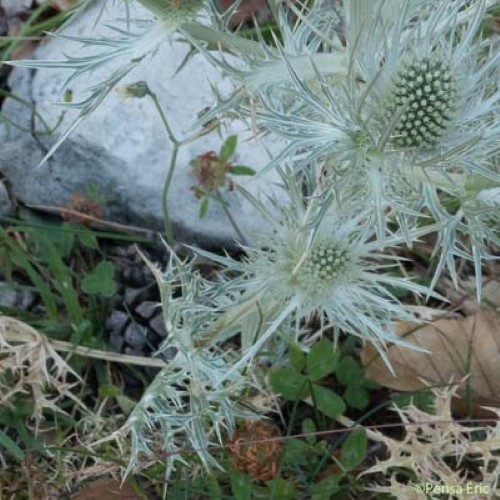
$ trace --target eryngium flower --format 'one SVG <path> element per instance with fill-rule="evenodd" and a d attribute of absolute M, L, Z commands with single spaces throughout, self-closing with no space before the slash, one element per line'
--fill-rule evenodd
<path fill-rule="evenodd" d="M 413 211 L 422 199 L 422 189 L 427 183 L 445 190 L 447 183 L 440 182 L 451 172 L 467 177 L 480 175 L 500 182 L 499 174 L 488 169 L 484 162 L 498 153 L 500 141 L 500 87 L 499 54 L 492 49 L 491 39 L 481 39 L 480 28 L 486 13 L 487 1 L 394 0 L 394 7 L 383 0 L 345 0 L 342 12 L 322 7 L 320 3 L 296 13 L 299 19 L 295 25 L 290 24 L 290 17 L 279 11 L 276 17 L 282 35 L 275 48 L 263 43 L 261 52 L 241 50 L 239 63 L 232 66 L 228 59 L 210 59 L 220 65 L 236 81 L 238 96 L 246 88 L 253 104 L 247 107 L 239 101 L 238 111 L 252 120 L 256 130 L 270 131 L 286 139 L 289 145 L 270 163 L 273 167 L 284 161 L 294 160 L 296 169 L 309 169 L 314 162 L 335 162 L 336 186 L 364 193 L 378 218 L 379 238 L 383 237 L 386 210 L 389 206 L 400 215 Z M 223 112 L 229 101 L 218 103 Z"/>
<path fill-rule="evenodd" d="M 363 168 L 359 159 L 374 151 L 406 167 L 459 167 L 470 173 L 480 173 L 482 160 L 497 153 L 500 125 L 497 117 L 500 103 L 499 74 L 500 54 L 493 51 L 491 41 L 480 39 L 479 29 L 485 14 L 486 1 L 436 2 L 432 0 L 399 0 L 397 16 L 384 12 L 385 1 L 372 1 L 362 22 L 355 23 L 356 6 L 367 2 L 353 0 L 345 2 L 345 14 L 348 24 L 345 29 L 345 64 L 341 57 L 342 51 L 336 44 L 326 45 L 312 42 L 314 34 L 305 39 L 297 31 L 292 50 L 284 45 L 280 54 L 288 74 L 277 81 L 275 73 L 260 89 L 251 89 L 265 109 L 256 115 L 260 125 L 291 140 L 288 151 L 300 154 L 303 166 L 313 159 L 334 156 L 358 162 L 351 167 Z M 308 26 L 317 26 L 316 38 L 321 39 L 321 28 L 328 14 L 321 15 L 314 9 L 301 20 Z M 338 72 L 326 74 L 321 62 L 338 62 Z M 309 54 L 310 65 L 296 63 L 300 53 Z M 295 34 L 282 26 L 290 39 Z M 311 53 L 315 47 L 320 54 Z M 346 76 L 342 79 L 344 63 Z M 313 141 L 312 130 L 318 139 Z"/>
<path fill-rule="evenodd" d="M 287 140 L 287 147 L 271 161 L 269 168 L 289 161 L 297 171 L 327 171 L 332 185 L 338 192 L 349 193 L 371 206 L 378 240 L 386 238 L 388 214 L 404 231 L 410 244 L 409 229 L 417 224 L 423 213 L 431 212 L 437 222 L 439 261 L 435 282 L 445 262 L 454 275 L 454 256 L 474 258 L 475 264 L 486 257 L 483 237 L 472 236 L 470 252 L 460 252 L 456 231 L 449 229 L 456 223 L 476 234 L 486 234 L 470 217 L 465 226 L 442 205 L 443 193 L 462 206 L 463 186 L 489 182 L 490 189 L 500 186 L 500 171 L 490 167 L 500 148 L 500 53 L 493 49 L 492 40 L 481 38 L 481 24 L 487 13 L 488 1 L 393 0 L 394 6 L 383 0 L 346 0 L 340 13 L 319 3 L 297 12 L 298 22 L 291 26 L 290 17 L 279 11 L 276 17 L 282 35 L 275 48 L 262 43 L 262 51 L 241 52 L 239 64 L 232 67 L 229 61 L 212 58 L 215 64 L 220 64 L 237 83 L 237 96 L 246 89 L 251 98 L 251 107 L 237 100 L 239 114 L 250 117 L 256 130 L 269 131 Z M 218 103 L 223 112 L 228 101 Z"/>
<path fill-rule="evenodd" d="M 449 65 L 439 59 L 424 58 L 418 61 L 412 61 L 403 66 L 396 76 L 393 94 L 393 102 L 389 103 L 388 112 L 389 119 L 399 111 L 400 115 L 394 126 L 395 143 L 402 147 L 407 147 L 436 146 L 452 119 L 452 114 L 454 110 L 457 91 L 455 81 L 452 75 Z"/>
<path fill-rule="evenodd" d="M 399 302 L 390 290 L 402 289 L 421 294 L 430 294 L 429 290 L 407 279 L 389 275 L 386 270 L 398 265 L 398 258 L 382 252 L 382 244 L 374 238 L 374 230 L 365 211 L 353 219 L 353 206 L 346 200 L 342 200 L 342 209 L 333 207 L 333 197 L 326 192 L 311 198 L 306 206 L 301 202 L 299 193 L 291 185 L 291 179 L 288 187 L 292 193 L 291 204 L 277 207 L 283 216 L 279 219 L 268 217 L 273 229 L 272 233 L 258 236 L 253 247 L 243 247 L 246 255 L 243 261 L 217 256 L 201 250 L 196 251 L 224 265 L 223 276 L 227 271 L 233 276 L 235 271 L 240 275 L 232 280 L 234 286 L 239 282 L 246 305 L 240 305 L 247 315 L 252 302 L 262 316 L 262 329 L 257 335 L 258 339 L 238 364 L 248 362 L 280 326 L 298 334 L 306 319 L 320 318 L 321 330 L 332 326 L 336 333 L 342 332 L 354 335 L 375 345 L 382 354 L 387 343 L 393 342 L 413 347 L 395 335 L 393 321 L 398 320 L 418 321 L 412 313 L 412 309 Z M 385 249 L 401 242 L 401 238 L 394 237 L 385 242 Z M 253 200 L 256 206 L 265 212 L 257 201 Z"/>

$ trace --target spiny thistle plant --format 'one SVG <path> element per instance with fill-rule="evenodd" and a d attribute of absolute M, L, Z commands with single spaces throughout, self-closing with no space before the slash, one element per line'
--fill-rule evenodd
<path fill-rule="evenodd" d="M 238 192 L 252 202 L 268 223 L 267 229 L 243 247 L 244 257 L 240 260 L 192 249 L 222 266 L 214 280 L 201 279 L 192 262 L 173 255 L 166 272 L 154 271 L 160 287 L 165 320 L 169 335 L 162 348 L 174 347 L 176 351 L 129 417 L 123 432 L 132 436 L 131 468 L 139 464 L 142 455 L 154 456 L 158 435 L 171 472 L 181 449 L 190 444 L 207 467 L 217 463 L 206 449 L 234 431 L 236 418 L 253 414 L 242 402 L 266 388 L 258 369 L 258 357 L 272 341 L 281 354 L 291 340 L 297 340 L 305 351 L 313 338 L 328 328 L 375 344 L 383 357 L 388 342 L 404 343 L 393 331 L 393 320 L 417 320 L 416 311 L 396 300 L 394 288 L 430 297 L 438 279 L 447 268 L 456 284 L 455 258 L 469 259 L 475 267 L 478 297 L 481 293 L 481 265 L 490 256 L 489 245 L 500 245 L 500 167 L 498 162 L 500 142 L 500 56 L 479 32 L 491 2 L 484 0 L 359 0 L 300 2 L 270 2 L 276 24 L 269 41 L 256 27 L 256 41 L 227 30 L 230 13 L 220 14 L 212 3 L 202 4 L 201 0 L 137 0 L 151 13 L 149 20 L 133 21 L 133 10 L 127 10 L 128 28 L 115 28 L 116 37 L 80 39 L 93 53 L 60 61 L 15 61 L 15 65 L 36 68 L 66 68 L 73 71 L 70 81 L 112 61 L 122 61 L 106 80 L 90 87 L 88 98 L 66 105 L 81 111 L 77 120 L 52 148 L 49 156 L 78 124 L 94 110 L 122 78 L 173 38 L 187 41 L 234 82 L 234 90 L 229 96 L 214 88 L 214 107 L 196 124 L 202 126 L 214 119 L 240 117 L 256 135 L 270 134 L 286 141 L 285 149 L 271 160 L 266 170 L 277 169 L 289 201 L 285 207 L 274 199 L 270 208 L 240 187 Z M 410 246 L 425 234 L 435 234 L 437 263 L 429 289 L 393 274 L 400 260 L 393 254 L 402 246 Z M 238 335 L 242 348 L 228 351 L 227 342 Z M 311 318 L 320 320 L 319 332 L 309 332 Z M 131 7 L 137 2 L 123 0 L 124 6 Z"/>

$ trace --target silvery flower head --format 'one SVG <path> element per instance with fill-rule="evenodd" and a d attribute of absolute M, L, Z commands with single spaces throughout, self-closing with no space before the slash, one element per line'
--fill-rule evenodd
<path fill-rule="evenodd" d="M 382 245 L 375 237 L 368 213 L 362 209 L 354 219 L 352 201 L 344 198 L 340 203 L 327 192 L 315 193 L 305 204 L 291 179 L 286 191 L 291 194 L 290 204 L 276 206 L 281 212 L 281 217 L 277 219 L 270 214 L 254 199 L 255 206 L 268 216 L 272 231 L 256 237 L 255 244 L 244 248 L 246 257 L 241 261 L 198 250 L 198 252 L 224 265 L 223 275 L 236 272 L 240 275 L 232 280 L 242 288 L 242 300 L 248 304 L 241 309 L 249 311 L 248 303 L 254 303 L 262 316 L 263 325 L 257 340 L 237 365 L 249 361 L 280 327 L 298 334 L 304 323 L 313 318 L 320 318 L 322 331 L 331 326 L 336 333 L 342 332 L 356 336 L 365 341 L 373 343 L 383 357 L 386 344 L 393 342 L 412 347 L 394 334 L 394 320 L 416 320 L 411 307 L 406 307 L 395 298 L 390 289 L 399 288 L 419 294 L 430 294 L 429 290 L 405 278 L 390 275 L 385 272 L 398 264 L 398 258 L 382 252 Z M 385 245 L 396 246 L 402 240 L 394 235 Z"/>
<path fill-rule="evenodd" d="M 433 0 L 396 0 L 398 9 L 391 9 L 386 1 L 346 0 L 344 14 L 316 3 L 308 13 L 302 13 L 294 29 L 289 26 L 289 16 L 278 13 L 282 38 L 273 49 L 263 45 L 261 54 L 240 54 L 247 66 L 233 69 L 232 75 L 252 93 L 262 107 L 256 114 L 258 125 L 290 140 L 287 156 L 294 150 L 304 167 L 313 159 L 334 157 L 361 164 L 380 155 L 385 160 L 407 167 L 458 167 L 470 173 L 485 173 L 479 163 L 497 152 L 500 125 L 497 120 L 500 92 L 498 84 L 500 54 L 492 52 L 491 41 L 480 39 L 479 29 L 485 15 L 486 1 L 437 2 Z M 344 26 L 341 32 L 343 44 L 333 39 L 340 34 L 335 18 Z"/>
<path fill-rule="evenodd" d="M 451 270 L 454 255 L 484 257 L 484 245 L 474 244 L 468 253 L 457 250 L 456 232 L 449 230 L 455 219 L 442 204 L 442 193 L 463 201 L 463 187 L 488 182 L 490 189 L 500 185 L 499 171 L 490 167 L 500 145 L 500 121 L 499 54 L 494 51 L 490 40 L 481 38 L 480 28 L 488 5 L 487 0 L 442 2 L 431 0 L 346 0 L 341 11 L 317 2 L 309 9 L 293 10 L 298 19 L 294 24 L 282 9 L 276 12 L 281 37 L 275 39 L 275 48 L 263 43 L 260 51 L 241 51 L 239 55 L 244 64 L 232 65 L 227 61 L 214 60 L 237 82 L 237 96 L 246 88 L 248 100 L 240 98 L 238 111 L 253 122 L 254 129 L 270 132 L 287 139 L 288 145 L 269 165 L 274 167 L 285 161 L 291 161 L 297 171 L 316 169 L 319 175 L 327 167 L 333 185 L 338 192 L 350 192 L 371 205 L 378 238 L 382 240 L 387 233 L 388 215 L 397 221 L 411 243 L 409 228 L 417 224 L 424 211 L 431 212 L 439 227 L 434 226 L 443 242 L 437 249 Z M 469 227 L 470 219 L 458 224 L 481 233 L 485 228 Z"/>

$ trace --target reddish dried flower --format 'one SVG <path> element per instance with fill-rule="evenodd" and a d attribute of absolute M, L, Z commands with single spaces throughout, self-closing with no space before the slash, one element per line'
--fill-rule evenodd
<path fill-rule="evenodd" d="M 248 422 L 241 428 L 236 431 L 230 443 L 230 450 L 233 457 L 233 465 L 236 470 L 250 475 L 255 479 L 263 481 L 268 481 L 274 479 L 278 473 L 283 449 L 282 442 L 276 438 L 281 436 L 279 429 L 274 425 L 266 421 L 259 421 L 255 422 Z"/>
<path fill-rule="evenodd" d="M 77 222 L 83 224 L 88 224 L 91 219 L 102 219 L 103 215 L 102 210 L 98 202 L 77 194 L 73 192 L 70 196 L 70 202 L 68 208 L 61 210 L 61 217 L 65 220 L 72 222 Z"/>
<path fill-rule="evenodd" d="M 197 157 L 198 158 L 191 163 L 194 169 L 194 174 L 201 188 L 207 192 L 212 192 L 216 191 L 224 186 L 226 182 L 226 176 L 232 167 L 229 163 L 221 161 L 214 151 L 209 151 Z"/>

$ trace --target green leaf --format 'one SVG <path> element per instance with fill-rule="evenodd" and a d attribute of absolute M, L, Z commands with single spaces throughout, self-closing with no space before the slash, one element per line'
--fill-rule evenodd
<path fill-rule="evenodd" d="M 75 241 L 75 235 L 74 228 L 71 223 L 65 222 L 59 228 L 55 227 L 47 226 L 47 230 L 43 230 L 43 235 L 53 243 L 56 247 L 62 257 L 67 257 L 71 254 Z"/>
<path fill-rule="evenodd" d="M 290 481 L 288 481 L 280 477 L 266 482 L 269 489 L 269 494 L 268 498 L 284 500 L 295 500 L 297 497 L 297 493 L 295 485 Z"/>
<path fill-rule="evenodd" d="M 333 343 L 326 339 L 322 339 L 312 347 L 307 357 L 307 371 L 309 379 L 313 381 L 319 380 L 332 373 L 335 371 L 338 363 L 339 355 L 338 351 L 334 350 Z"/>
<path fill-rule="evenodd" d="M 359 385 L 363 382 L 364 378 L 364 372 L 360 365 L 353 357 L 349 356 L 345 356 L 340 362 L 336 371 L 336 375 L 337 379 L 341 384 L 346 385 Z"/>
<path fill-rule="evenodd" d="M 208 498 L 215 500 L 223 500 L 223 495 L 221 487 L 219 484 L 217 474 L 209 474 L 207 478 L 206 492 L 208 493 Z"/>
<path fill-rule="evenodd" d="M 312 394 L 314 403 L 317 409 L 330 418 L 334 418 L 344 413 L 346 409 L 346 406 L 342 398 L 332 391 L 331 390 L 313 383 Z"/>
<path fill-rule="evenodd" d="M 99 395 L 102 397 L 115 398 L 121 410 L 125 415 L 129 415 L 136 406 L 137 402 L 122 394 L 122 390 L 118 387 L 111 384 L 107 384 L 99 387 Z"/>
<path fill-rule="evenodd" d="M 256 174 L 255 170 L 249 167 L 241 165 L 233 165 L 229 170 L 230 173 L 234 175 L 243 175 L 252 176 Z"/>
<path fill-rule="evenodd" d="M 64 263 L 59 249 L 48 239 L 41 237 L 39 239 L 40 251 L 42 252 L 52 274 L 55 279 L 55 286 L 63 301 L 67 312 L 73 322 L 78 323 L 82 322 L 84 316 L 81 308 L 77 291 L 73 285 L 73 275 L 71 269 Z"/>
<path fill-rule="evenodd" d="M 305 368 L 306 364 L 306 356 L 298 344 L 294 342 L 290 342 L 288 346 L 288 356 L 290 360 L 291 364 L 298 372 L 300 372 Z"/>
<path fill-rule="evenodd" d="M 68 222 L 61 223 L 30 214 L 26 228 L 19 228 L 25 231 L 33 243 L 37 243 L 42 238 L 49 241 L 54 244 L 59 252 L 63 257 L 67 257 L 71 253 L 75 240 L 74 228 L 72 224 Z M 36 253 L 41 259 L 45 260 L 45 255 L 41 252 Z"/>
<path fill-rule="evenodd" d="M 346 469 L 352 469 L 358 466 L 362 462 L 366 455 L 368 442 L 365 430 L 363 429 L 359 429 L 351 432 L 343 444 L 341 451 L 341 462 Z"/>
<path fill-rule="evenodd" d="M 368 405 L 370 401 L 370 394 L 363 386 L 349 385 L 344 393 L 344 398 L 348 406 L 360 410 L 364 410 Z"/>
<path fill-rule="evenodd" d="M 339 485 L 339 478 L 336 476 L 329 476 L 324 479 L 318 483 L 314 484 L 311 488 L 312 500 L 330 500 L 334 494 L 339 492 L 341 488 Z"/>
<path fill-rule="evenodd" d="M 86 191 L 87 195 L 90 200 L 97 201 L 100 199 L 98 186 L 94 183 L 90 183 L 86 185 Z"/>
<path fill-rule="evenodd" d="M 80 345 L 84 344 L 90 346 L 95 339 L 92 321 L 85 319 L 75 324 L 71 335 L 69 340 L 72 344 L 76 345 Z M 79 359 L 75 359 L 77 367 L 79 365 L 78 360 Z"/>
<path fill-rule="evenodd" d="M 252 483 L 251 479 L 247 476 L 233 471 L 230 475 L 231 483 L 231 488 L 234 500 L 250 500 L 252 495 Z"/>
<path fill-rule="evenodd" d="M 89 295 L 101 295 L 105 297 L 111 297 L 116 293 L 117 289 L 114 277 L 114 265 L 109 261 L 102 261 L 88 274 L 82 279 L 81 287 L 84 292 Z"/>
<path fill-rule="evenodd" d="M 108 385 L 103 385 L 99 387 L 99 396 L 104 397 L 115 397 L 121 394 L 122 392 L 120 388 L 116 386 L 111 384 L 106 384 Z"/>
<path fill-rule="evenodd" d="M 430 389 L 426 389 L 422 390 L 409 393 L 405 393 L 392 396 L 392 399 L 395 405 L 401 408 L 405 408 L 412 404 L 422 411 L 431 412 L 434 410 L 435 402 L 435 396 Z"/>
<path fill-rule="evenodd" d="M 270 378 L 271 385 L 275 393 L 279 393 L 286 399 L 290 401 L 295 401 L 305 399 L 308 394 L 308 381 L 306 377 L 298 372 L 293 367 L 281 367 L 271 373 Z"/>
<path fill-rule="evenodd" d="M 376 390 L 381 388 L 380 384 L 374 381 L 366 379 L 365 378 L 362 382 L 363 386 L 367 389 L 369 389 Z"/>
<path fill-rule="evenodd" d="M 222 146 L 220 151 L 219 156 L 220 161 L 224 163 L 228 161 L 235 152 L 237 144 L 237 135 L 232 135 L 227 138 Z"/>
<path fill-rule="evenodd" d="M 310 445 L 303 440 L 294 438 L 295 439 L 289 439 L 284 442 L 284 448 L 283 461 L 294 466 L 301 465 L 305 465 L 311 462 L 315 454 L 322 453 L 314 447 Z"/>
<path fill-rule="evenodd" d="M 12 264 L 23 269 L 26 273 L 39 294 L 47 311 L 47 315 L 50 320 L 57 320 L 57 308 L 56 297 L 52 292 L 47 280 L 43 278 L 38 270 L 42 267 L 37 264 L 35 260 L 20 247 L 16 241 L 9 237 L 5 231 L 0 226 L 0 235 L 5 243 L 9 248 L 10 252 L 9 259 Z"/>
<path fill-rule="evenodd" d="M 16 459 L 19 461 L 23 461 L 25 458 L 25 454 L 23 450 L 2 430 L 0 430 L 0 448 L 5 450 Z"/>
<path fill-rule="evenodd" d="M 203 219 L 207 213 L 209 205 L 209 199 L 206 197 L 201 201 L 199 209 L 199 219 Z"/>
<path fill-rule="evenodd" d="M 310 418 L 306 418 L 302 423 L 302 432 L 305 434 L 310 434 L 315 433 L 317 429 L 315 424 L 313 420 Z M 310 435 L 304 437 L 309 444 L 313 445 L 316 441 L 316 437 L 314 435 Z"/>
<path fill-rule="evenodd" d="M 90 249 L 94 250 L 98 249 L 98 242 L 96 237 L 92 231 L 84 227 L 78 234 L 78 239 L 83 246 Z"/>

